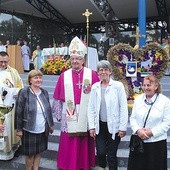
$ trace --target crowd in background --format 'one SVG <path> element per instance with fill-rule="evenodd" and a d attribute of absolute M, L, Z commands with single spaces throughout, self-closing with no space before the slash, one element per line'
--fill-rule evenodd
<path fill-rule="evenodd" d="M 21 53 L 23 66 L 24 72 L 28 72 L 34 68 L 36 69 L 40 69 L 44 63 L 45 62 L 44 60 L 44 56 L 42 54 L 42 50 L 39 44 L 36 45 L 36 49 L 31 52 L 31 50 L 29 46 L 27 41 L 24 40 L 23 43 L 21 40 L 17 40 L 15 45 L 19 46 L 20 48 L 21 46 Z M 5 46 L 1 40 L 0 43 L 0 51 L 3 51 L 8 52 L 8 46 L 11 45 L 9 40 L 7 40 Z M 61 47 L 59 48 L 65 47 L 65 45 L 62 41 L 57 47 Z M 55 48 L 56 46 L 55 44 L 52 46 L 50 43 L 48 46 L 48 48 L 53 48 L 54 45 Z"/>

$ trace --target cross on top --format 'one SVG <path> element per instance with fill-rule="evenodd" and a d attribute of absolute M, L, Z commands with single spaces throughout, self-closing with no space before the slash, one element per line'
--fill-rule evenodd
<path fill-rule="evenodd" d="M 136 27 L 136 34 L 130 35 L 130 37 L 135 37 L 136 39 L 136 45 L 139 45 L 139 39 L 140 37 L 144 37 L 145 39 L 145 35 L 141 35 L 140 32 L 139 27 Z"/>
<path fill-rule="evenodd" d="M 87 9 L 86 10 L 82 15 L 86 16 L 87 22 L 89 21 L 89 16 L 92 15 L 92 12 L 88 12 L 90 11 Z"/>
<path fill-rule="evenodd" d="M 91 14 L 92 16 L 92 12 L 88 12 L 90 11 L 87 9 L 86 10 L 84 13 L 81 14 L 86 17 L 86 22 L 87 36 L 87 40 L 86 43 L 88 47 L 89 32 L 89 18 Z"/>

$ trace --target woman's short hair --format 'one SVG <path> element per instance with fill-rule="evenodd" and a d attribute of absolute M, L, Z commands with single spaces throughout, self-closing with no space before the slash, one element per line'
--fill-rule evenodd
<path fill-rule="evenodd" d="M 105 60 L 102 60 L 98 62 L 97 66 L 97 70 L 98 72 L 100 68 L 108 68 L 110 72 L 111 71 L 112 73 L 112 66 L 109 61 Z"/>
<path fill-rule="evenodd" d="M 153 75 L 149 75 L 145 77 L 144 80 L 149 80 L 150 83 L 155 83 L 153 84 L 157 85 L 157 89 L 154 91 L 157 93 L 161 93 L 161 85 L 158 79 Z"/>
<path fill-rule="evenodd" d="M 31 85 L 30 80 L 32 77 L 39 76 L 43 76 L 42 72 L 39 70 L 33 69 L 35 70 L 31 70 L 28 74 L 26 82 L 27 85 Z"/>

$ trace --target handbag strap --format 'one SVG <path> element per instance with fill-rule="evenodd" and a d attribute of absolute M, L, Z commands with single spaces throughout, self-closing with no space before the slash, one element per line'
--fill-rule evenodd
<path fill-rule="evenodd" d="M 32 88 L 30 86 L 30 88 L 34 94 L 36 98 L 36 99 L 38 102 L 42 111 L 44 117 L 46 121 L 47 121 L 43 108 L 43 107 L 37 96 Z"/>
<path fill-rule="evenodd" d="M 155 102 L 157 99 L 157 98 L 159 94 L 158 93 L 154 101 L 154 102 L 150 103 L 147 102 L 145 98 L 145 103 L 149 105 L 151 105 L 148 111 L 146 118 L 144 122 L 143 128 L 145 128 L 146 122 L 147 120 L 152 107 Z"/>

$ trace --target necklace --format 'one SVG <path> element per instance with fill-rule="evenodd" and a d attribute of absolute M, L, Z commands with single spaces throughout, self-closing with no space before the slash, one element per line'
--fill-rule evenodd
<path fill-rule="evenodd" d="M 155 102 L 159 94 L 158 93 L 154 101 L 152 102 L 148 102 L 146 99 L 144 100 L 145 104 L 149 105 L 153 105 Z"/>

